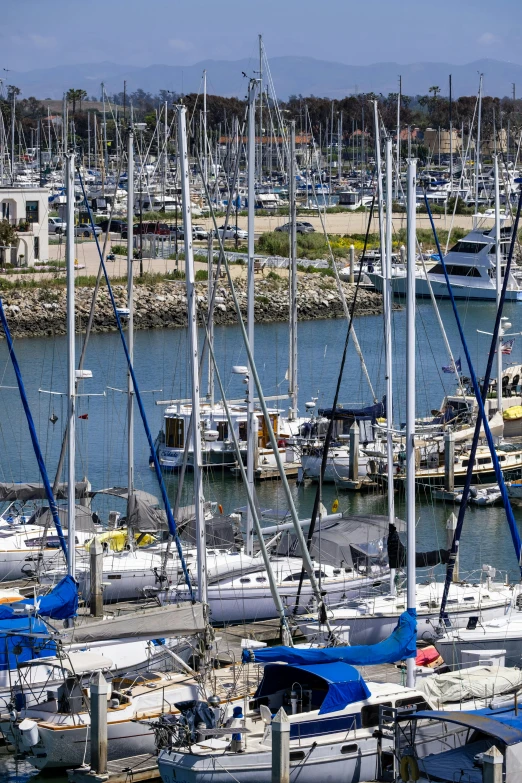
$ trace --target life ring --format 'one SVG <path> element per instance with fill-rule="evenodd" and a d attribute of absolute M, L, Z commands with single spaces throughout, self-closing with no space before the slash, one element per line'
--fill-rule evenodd
<path fill-rule="evenodd" d="M 401 778 L 404 783 L 409 783 L 410 780 L 418 781 L 420 776 L 418 763 L 415 757 L 408 755 L 404 755 L 401 760 L 400 765 L 400 774 Z"/>

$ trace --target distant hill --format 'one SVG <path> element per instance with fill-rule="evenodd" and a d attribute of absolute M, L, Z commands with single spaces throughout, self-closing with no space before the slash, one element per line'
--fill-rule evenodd
<path fill-rule="evenodd" d="M 427 94 L 429 87 L 439 85 L 442 96 L 448 93 L 448 75 L 452 73 L 454 97 L 476 94 L 478 87 L 478 72 L 484 73 L 484 94 L 501 97 L 511 95 L 512 83 L 518 84 L 518 91 L 522 96 L 522 66 L 498 60 L 486 59 L 463 65 L 429 62 L 402 65 L 392 62 L 369 65 L 349 65 L 303 57 L 273 57 L 270 61 L 271 72 L 278 98 L 285 99 L 294 94 L 324 96 L 334 98 L 356 93 L 374 92 L 386 94 L 397 91 L 399 73 L 402 77 L 403 93 L 410 95 Z M 162 89 L 183 93 L 196 92 L 200 89 L 203 68 L 207 70 L 209 94 L 245 97 L 248 82 L 242 74 L 252 75 L 257 64 L 252 60 L 235 61 L 208 60 L 189 66 L 154 65 L 143 67 L 116 64 L 109 62 L 50 67 L 26 72 L 10 72 L 8 81 L 22 89 L 22 97 L 59 98 L 69 88 L 85 89 L 90 97 L 100 95 L 100 85 L 103 81 L 108 94 L 122 91 L 125 79 L 129 93 L 140 88 L 148 92 L 156 93 Z"/>

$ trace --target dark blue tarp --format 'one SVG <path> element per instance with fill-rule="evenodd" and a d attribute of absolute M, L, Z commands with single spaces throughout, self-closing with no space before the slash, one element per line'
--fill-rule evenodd
<path fill-rule="evenodd" d="M 412 609 L 407 611 L 400 615 L 397 626 L 389 637 L 381 642 L 373 645 L 345 646 L 325 648 L 298 649 L 284 646 L 255 650 L 243 650 L 243 662 L 270 663 L 276 661 L 299 665 L 328 663 L 338 661 L 353 665 L 373 665 L 387 663 L 393 663 L 409 658 L 416 657 L 416 610 Z"/>
<path fill-rule="evenodd" d="M 255 695 L 256 698 L 269 695 L 297 684 L 304 686 L 312 686 L 313 690 L 326 690 L 326 694 L 320 707 L 319 714 L 326 714 L 344 709 L 347 705 L 370 698 L 371 694 L 364 680 L 360 674 L 353 666 L 340 662 L 300 666 L 275 664 L 268 665 L 264 671 L 264 675 Z"/>
<path fill-rule="evenodd" d="M 56 655 L 56 645 L 53 640 L 24 635 L 24 633 L 35 634 L 48 634 L 48 630 L 45 624 L 41 619 L 33 617 L 25 617 L 16 619 L 4 620 L 0 625 L 0 671 L 15 669 L 20 663 L 37 658 Z"/>
<path fill-rule="evenodd" d="M 376 419 L 385 417 L 386 413 L 386 397 L 384 396 L 382 401 L 370 406 L 359 408 L 350 409 L 338 406 L 335 411 L 334 416 L 335 420 L 352 419 L 371 419 L 374 423 Z M 324 409 L 319 409 L 318 414 L 326 418 L 332 418 L 332 408 L 326 408 Z"/>
<path fill-rule="evenodd" d="M 71 575 L 63 578 L 53 589 L 50 593 L 43 597 L 36 599 L 37 603 L 36 613 L 40 616 L 58 620 L 70 619 L 76 615 L 78 607 L 78 591 L 77 584 Z M 5 604 L 0 605 L 0 621 L 12 619 L 10 618 L 20 617 L 20 609 L 22 605 L 34 606 L 34 599 L 25 599 L 15 603 Z M 0 622 L 0 637 L 4 625 Z"/>

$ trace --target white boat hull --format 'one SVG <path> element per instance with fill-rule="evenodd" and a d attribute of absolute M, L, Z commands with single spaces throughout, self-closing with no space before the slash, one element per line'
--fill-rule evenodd
<path fill-rule="evenodd" d="M 452 291 L 455 299 L 477 300 L 484 301 L 496 301 L 496 289 L 493 280 L 490 287 L 483 285 L 473 285 L 472 279 L 465 285 L 457 284 L 452 281 Z M 394 296 L 405 297 L 407 284 L 406 276 L 393 276 L 392 285 Z M 415 281 L 416 289 L 416 296 L 420 298 L 431 298 L 428 281 L 423 277 L 417 276 Z M 433 294 L 438 299 L 449 299 L 447 284 L 430 278 Z M 381 275 L 374 273 L 368 273 L 369 277 L 376 290 L 383 292 L 383 279 Z M 506 301 L 522 301 L 522 290 L 507 289 L 505 297 Z"/>

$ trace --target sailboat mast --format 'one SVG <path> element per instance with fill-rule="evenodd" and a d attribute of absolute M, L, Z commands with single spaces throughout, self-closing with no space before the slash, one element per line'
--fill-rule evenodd
<path fill-rule="evenodd" d="M 495 198 L 495 238 L 496 242 L 495 247 L 496 271 L 496 297 L 497 311 L 501 305 L 502 290 L 501 251 L 500 210 L 499 177 L 498 155 L 494 155 L 494 176 Z M 497 391 L 498 411 L 502 413 L 503 402 L 502 397 L 502 365 L 503 361 L 502 356 L 502 323 L 498 335 L 497 358 Z"/>
<path fill-rule="evenodd" d="M 263 173 L 263 46 L 262 35 L 259 33 L 259 132 L 259 160 L 258 181 L 261 186 Z"/>
<path fill-rule="evenodd" d="M 449 143 L 450 159 L 450 197 L 452 196 L 453 184 L 453 132 L 452 101 L 452 76 L 450 73 L 449 78 L 449 129 L 450 139 Z"/>
<path fill-rule="evenodd" d="M 475 212 L 478 213 L 479 184 L 480 164 L 481 129 L 482 98 L 482 90 L 483 74 L 480 74 L 479 85 L 478 107 L 477 130 L 477 136 L 475 160 Z"/>
<path fill-rule="evenodd" d="M 388 511 L 389 523 L 393 523 L 395 518 L 394 503 L 393 444 L 393 387 L 391 311 L 392 304 L 391 287 L 391 218 L 392 214 L 391 201 L 391 188 L 393 175 L 391 157 L 391 139 L 386 139 L 386 180 L 387 190 L 386 197 L 386 224 L 384 217 L 384 201 L 378 104 L 374 101 L 375 139 L 375 155 L 377 170 L 378 207 L 381 254 L 381 271 L 383 279 L 384 342 L 385 346 L 386 386 L 386 412 L 387 466 L 388 494 Z M 394 591 L 394 572 L 390 576 L 390 590 Z"/>
<path fill-rule="evenodd" d="M 67 503 L 68 525 L 67 570 L 70 576 L 75 576 L 75 433 L 75 312 L 74 261 L 75 252 L 74 243 L 74 171 L 75 161 L 74 154 L 65 154 L 66 174 L 66 193 L 67 215 L 66 221 L 68 228 L 66 235 L 67 316 L 67 389 L 68 411 L 67 422 L 68 444 Z"/>
<path fill-rule="evenodd" d="M 203 72 L 203 175 L 206 183 L 208 183 L 208 168 L 207 145 L 207 72 L 205 68 Z"/>
<path fill-rule="evenodd" d="M 187 296 L 191 384 L 193 433 L 193 476 L 196 531 L 198 590 L 198 600 L 206 605 L 208 601 L 207 591 L 206 536 L 203 502 L 201 432 L 199 370 L 199 355 L 197 335 L 197 314 L 192 229 L 188 156 L 186 126 L 186 107 L 181 105 L 178 109 L 178 138 L 184 237 L 185 259 L 186 293 Z"/>
<path fill-rule="evenodd" d="M 296 235 L 296 205 L 295 186 L 296 182 L 295 167 L 295 120 L 291 122 L 290 133 L 289 190 L 290 225 L 290 346 L 289 379 L 289 394 L 291 402 L 288 414 L 288 419 L 294 421 L 297 417 L 297 397 L 298 391 L 297 368 L 297 258 Z"/>
<path fill-rule="evenodd" d="M 397 103 L 397 118 L 396 141 L 396 161 L 395 184 L 395 199 L 397 202 L 399 195 L 400 165 L 400 151 L 401 153 L 400 144 L 400 129 L 401 113 L 402 91 L 402 76 L 399 76 L 399 87 Z"/>
<path fill-rule="evenodd" d="M 247 292 L 247 333 L 250 350 L 254 356 L 254 320 L 255 316 L 254 253 L 255 173 L 255 118 L 256 80 L 251 80 L 249 91 L 248 124 L 248 162 L 248 222 L 247 226 L 248 236 L 248 269 Z M 257 431 L 258 427 L 254 404 L 254 385 L 252 375 L 252 368 L 249 363 L 248 385 L 247 428 L 247 474 L 248 484 L 253 495 L 254 492 L 254 478 Z M 249 507 L 247 514 L 246 535 L 245 549 L 248 555 L 253 556 L 253 518 Z"/>
<path fill-rule="evenodd" d="M 406 313 L 407 328 L 406 343 L 406 504 L 407 539 L 407 610 L 416 613 L 416 549 L 415 464 L 415 341 L 416 281 L 415 277 L 416 265 L 416 160 L 409 158 L 408 165 L 407 212 L 407 290 Z M 408 658 L 406 686 L 411 688 L 415 687 L 415 658 Z"/>
<path fill-rule="evenodd" d="M 389 524 L 394 524 L 395 516 L 394 498 L 393 449 L 393 378 L 392 355 L 392 306 L 393 302 L 392 285 L 392 183 L 393 175 L 392 152 L 392 137 L 387 137 L 385 143 L 386 169 L 386 212 L 385 235 L 385 252 L 382 265 L 383 279 L 383 300 L 385 324 L 385 354 L 386 376 L 386 433 L 387 437 L 388 511 Z M 395 574 L 391 568 L 390 579 L 390 586 L 392 595 L 395 591 Z"/>
<path fill-rule="evenodd" d="M 129 311 L 128 320 L 128 346 L 130 361 L 133 365 L 134 359 L 133 304 L 133 225 L 134 203 L 134 137 L 131 125 L 128 132 L 127 201 L 127 306 Z M 131 374 L 129 370 L 128 375 L 127 427 L 128 431 L 128 494 L 134 491 L 134 402 L 133 398 L 134 392 Z"/>

